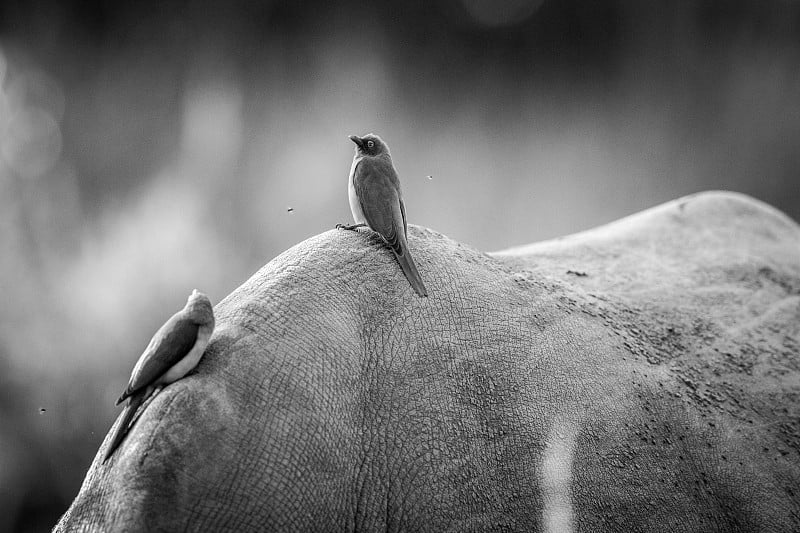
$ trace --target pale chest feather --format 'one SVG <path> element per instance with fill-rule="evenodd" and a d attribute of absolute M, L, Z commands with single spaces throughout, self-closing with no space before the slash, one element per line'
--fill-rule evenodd
<path fill-rule="evenodd" d="M 349 202 L 354 220 L 356 224 L 367 223 L 359 200 L 355 188 L 354 179 L 356 167 L 361 160 L 359 157 L 354 157 L 349 176 L 348 191 Z"/>
<path fill-rule="evenodd" d="M 207 326 L 201 326 L 198 330 L 197 340 L 187 355 L 175 364 L 156 381 L 153 385 L 165 385 L 180 379 L 196 367 L 206 348 L 212 333 L 212 329 Z"/>

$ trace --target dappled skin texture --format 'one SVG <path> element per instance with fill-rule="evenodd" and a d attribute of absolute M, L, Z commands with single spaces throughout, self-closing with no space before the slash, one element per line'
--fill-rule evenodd
<path fill-rule="evenodd" d="M 417 299 L 387 248 L 371 233 L 330 231 L 303 242 L 276 258 L 216 307 L 217 329 L 197 372 L 166 388 L 148 407 L 112 459 L 101 466 L 102 446 L 72 507 L 56 528 L 62 530 L 533 531 L 571 527 L 577 531 L 800 531 L 800 228 L 781 213 L 748 197 L 727 193 L 706 193 L 678 200 L 589 232 L 499 253 L 484 254 L 420 227 L 409 226 L 409 243 L 431 297 Z"/>

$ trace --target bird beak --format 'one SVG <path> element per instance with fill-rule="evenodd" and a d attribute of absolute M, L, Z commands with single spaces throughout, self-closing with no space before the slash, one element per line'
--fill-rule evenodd
<path fill-rule="evenodd" d="M 359 137 L 355 135 L 350 135 L 349 137 L 359 148 L 363 148 L 363 140 Z"/>

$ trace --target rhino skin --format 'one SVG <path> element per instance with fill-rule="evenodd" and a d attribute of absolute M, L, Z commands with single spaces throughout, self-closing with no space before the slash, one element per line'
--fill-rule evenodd
<path fill-rule="evenodd" d="M 215 307 L 218 328 L 197 371 L 163 390 L 147 407 L 113 458 L 103 466 L 104 441 L 78 494 L 54 531 L 650 531 L 655 532 L 800 531 L 800 227 L 782 213 L 748 196 L 726 192 L 708 192 L 682 198 L 583 233 L 494 253 L 483 253 L 427 229 L 409 225 L 410 246 L 431 297 L 416 298 L 388 249 L 373 234 L 332 230 L 306 240 L 277 257 Z"/>

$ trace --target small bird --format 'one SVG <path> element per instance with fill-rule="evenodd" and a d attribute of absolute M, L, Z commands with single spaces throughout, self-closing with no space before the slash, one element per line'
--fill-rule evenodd
<path fill-rule="evenodd" d="M 352 230 L 360 227 L 367 226 L 374 231 L 389 245 L 411 286 L 420 297 L 427 297 L 427 291 L 408 249 L 406 214 L 398 177 L 387 145 L 379 136 L 372 134 L 360 137 L 351 134 L 349 138 L 357 145 L 349 177 L 349 201 L 355 224 L 351 225 L 338 224 L 337 228 Z"/>
<path fill-rule="evenodd" d="M 155 334 L 135 365 L 128 385 L 117 401 L 116 406 L 128 399 L 119 424 L 116 428 L 102 463 L 108 460 L 122 441 L 130 428 L 132 419 L 139 408 L 147 399 L 156 394 L 164 387 L 182 378 L 197 365 L 207 346 L 215 325 L 215 319 L 212 306 L 208 296 L 194 289 L 183 309 L 173 315 Z"/>

